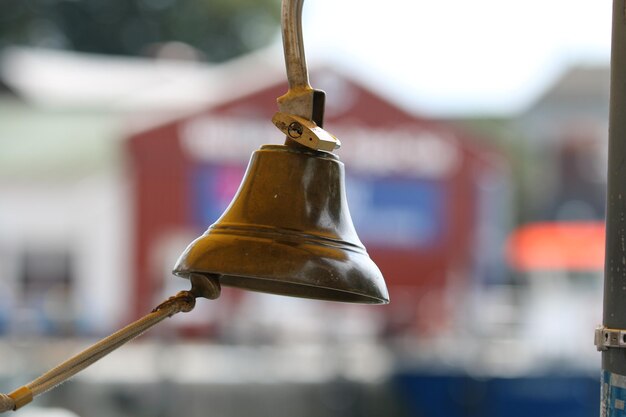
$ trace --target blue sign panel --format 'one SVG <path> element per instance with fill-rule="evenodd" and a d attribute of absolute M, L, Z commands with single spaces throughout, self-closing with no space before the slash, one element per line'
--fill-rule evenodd
<path fill-rule="evenodd" d="M 422 180 L 412 178 L 349 176 L 347 180 L 347 192 L 350 211 L 359 236 L 365 243 L 382 246 L 407 247 L 431 247 L 439 244 L 444 233 L 446 201 L 444 185 L 438 181 Z"/>
<path fill-rule="evenodd" d="M 221 215 L 228 206 L 236 193 L 245 172 L 245 166 L 237 165 L 203 165 L 197 167 L 193 175 L 192 192 L 192 210 L 193 222 L 202 229 L 215 222 Z"/>
<path fill-rule="evenodd" d="M 541 376 L 495 377 L 485 376 L 478 378 L 448 370 L 445 374 L 431 374 L 417 370 L 408 370 L 397 373 L 392 380 L 398 394 L 399 404 L 405 408 L 406 415 L 436 417 L 597 417 L 599 413 L 598 400 L 598 380 L 584 373 L 580 374 L 570 373 L 563 375 L 549 373 Z M 602 417 L 622 416 L 624 414 L 602 414 Z"/>

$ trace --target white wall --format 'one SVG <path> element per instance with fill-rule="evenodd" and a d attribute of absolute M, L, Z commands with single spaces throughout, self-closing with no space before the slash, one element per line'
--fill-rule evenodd
<path fill-rule="evenodd" d="M 129 239 L 128 200 L 123 180 L 118 173 L 106 172 L 80 179 L 48 182 L 44 180 L 16 181 L 0 181 L 0 285 L 7 290 L 1 292 L 0 301 L 2 305 L 9 305 L 14 312 L 10 322 L 24 320 L 19 316 L 20 298 L 18 283 L 20 254 L 27 248 L 41 249 L 65 246 L 70 251 L 74 261 L 71 268 L 77 283 L 70 297 L 80 322 L 88 332 L 105 332 L 113 328 L 127 317 L 130 293 L 129 280 Z"/>

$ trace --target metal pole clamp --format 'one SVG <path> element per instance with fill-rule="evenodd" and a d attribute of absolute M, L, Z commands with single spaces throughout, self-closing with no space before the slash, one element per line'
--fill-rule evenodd
<path fill-rule="evenodd" d="M 605 351 L 611 348 L 626 348 L 626 330 L 622 329 L 615 329 L 607 328 L 603 326 L 598 326 L 595 330 L 595 339 L 594 343 L 598 351 Z"/>

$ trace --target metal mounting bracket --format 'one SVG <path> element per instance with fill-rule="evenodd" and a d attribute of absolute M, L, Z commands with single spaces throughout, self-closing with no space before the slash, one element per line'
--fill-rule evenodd
<path fill-rule="evenodd" d="M 626 329 L 615 329 L 607 328 L 603 326 L 598 326 L 595 330 L 595 337 L 594 343 L 598 351 L 605 351 L 611 348 L 626 348 Z"/>
<path fill-rule="evenodd" d="M 304 0 L 282 0 L 281 22 L 285 62 L 289 88 L 287 93 L 277 99 L 279 111 L 271 121 L 286 135 L 289 141 L 294 141 L 313 150 L 332 151 L 340 147 L 340 142 L 332 135 L 323 129 L 325 95 L 323 91 L 314 89 L 310 86 L 304 50 L 302 31 L 302 9 Z"/>
<path fill-rule="evenodd" d="M 338 139 L 311 121 L 304 118 L 293 115 L 277 112 L 274 116 L 272 120 L 275 126 L 279 128 L 287 137 L 305 146 L 315 150 L 332 151 L 340 147 L 341 143 Z"/>

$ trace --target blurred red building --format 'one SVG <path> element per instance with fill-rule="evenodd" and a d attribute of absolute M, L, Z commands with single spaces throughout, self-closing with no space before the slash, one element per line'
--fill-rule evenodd
<path fill-rule="evenodd" d="M 357 232 L 387 280 L 392 303 L 378 311 L 386 316 L 386 331 L 393 333 L 412 331 L 422 333 L 446 327 L 453 311 L 450 288 L 466 287 L 482 282 L 503 279 L 502 244 L 507 232 L 510 209 L 508 166 L 505 159 L 477 139 L 448 125 L 411 114 L 363 84 L 336 70 L 323 68 L 313 72 L 313 85 L 328 92 L 325 128 L 340 138 L 343 147 L 337 152 L 346 165 L 348 201 Z M 148 310 L 172 279 L 169 272 L 176 257 L 190 240 L 201 233 L 220 216 L 236 191 L 251 153 L 262 144 L 283 142 L 282 134 L 269 121 L 276 109 L 275 100 L 287 90 L 286 83 L 268 81 L 266 77 L 250 68 L 238 82 L 233 76 L 224 87 L 236 94 L 202 111 L 134 134 L 127 143 L 127 153 L 134 190 L 134 311 L 137 316 Z"/>

